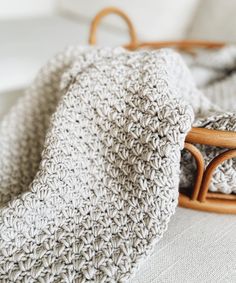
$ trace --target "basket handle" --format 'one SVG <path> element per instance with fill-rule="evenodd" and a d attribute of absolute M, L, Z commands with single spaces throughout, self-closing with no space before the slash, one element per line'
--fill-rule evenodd
<path fill-rule="evenodd" d="M 127 46 L 126 44 L 125 47 L 130 49 L 134 49 L 137 47 L 138 43 L 136 32 L 134 27 L 129 17 L 121 10 L 117 8 L 113 7 L 109 7 L 102 10 L 96 15 L 92 21 L 90 29 L 89 40 L 89 44 L 91 45 L 95 45 L 97 41 L 96 32 L 97 32 L 97 28 L 100 23 L 102 19 L 102 18 L 110 14 L 115 14 L 119 16 L 124 19 L 124 20 L 127 24 L 129 31 L 130 38 L 130 42 Z"/>

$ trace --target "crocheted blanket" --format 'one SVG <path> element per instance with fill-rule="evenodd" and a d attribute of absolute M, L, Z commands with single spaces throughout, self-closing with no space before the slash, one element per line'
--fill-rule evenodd
<path fill-rule="evenodd" d="M 180 175 L 180 160 L 185 138 L 193 122 L 193 111 L 198 116 L 203 116 L 215 109 L 215 105 L 196 88 L 189 70 L 179 55 L 169 50 L 128 52 L 121 48 L 116 49 L 106 48 L 95 49 L 72 47 L 52 59 L 41 71 L 30 88 L 0 124 L 0 243 L 0 282 L 123 282 L 128 280 L 140 263 L 151 250 L 153 246 L 162 236 L 177 204 Z M 208 124 L 203 118 L 199 123 L 213 128 L 218 125 L 218 116 Z"/>

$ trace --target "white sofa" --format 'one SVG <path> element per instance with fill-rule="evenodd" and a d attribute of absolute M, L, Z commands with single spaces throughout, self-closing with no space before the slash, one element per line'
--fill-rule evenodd
<path fill-rule="evenodd" d="M 56 52 L 62 49 L 69 44 L 86 44 L 88 36 L 89 24 L 92 17 L 97 11 L 105 6 L 112 5 L 122 8 L 131 16 L 138 31 L 139 37 L 143 40 L 149 40 L 185 38 L 198 38 L 236 41 L 236 30 L 234 26 L 235 19 L 233 14 L 236 10 L 236 0 L 151 0 L 147 1 L 135 0 L 101 0 L 97 1 L 91 0 L 60 0 L 58 6 L 60 14 L 12 20 L 1 20 L 0 25 L 1 42 L 0 47 L 0 118 L 5 114 L 18 97 L 22 95 L 22 90 L 30 83 L 40 67 Z M 236 217 L 229 215 L 221 215 L 205 213 L 178 208 L 163 239 L 157 244 L 152 255 L 143 263 L 135 276 L 129 283 L 173 283 L 236 282 Z M 99 35 L 99 42 L 106 44 L 120 44 L 127 41 L 126 27 L 112 16 L 102 26 Z"/>

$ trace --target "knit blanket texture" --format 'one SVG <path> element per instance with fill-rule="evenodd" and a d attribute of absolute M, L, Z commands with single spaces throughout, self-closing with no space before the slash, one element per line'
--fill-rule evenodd
<path fill-rule="evenodd" d="M 3 119 L 0 124 L 0 282 L 127 282 L 164 233 L 177 205 L 179 186 L 191 186 L 195 168 L 194 162 L 187 152 L 180 153 L 184 146 L 184 141 L 193 124 L 201 127 L 234 130 L 235 115 L 231 113 L 220 113 L 219 104 L 211 99 L 211 95 L 218 87 L 212 80 L 224 76 L 231 66 L 231 60 L 224 66 L 225 70 L 214 66 L 215 59 L 204 61 L 205 53 L 195 57 L 184 56 L 189 69 L 179 54 L 168 49 L 130 52 L 120 48 L 103 48 L 71 47 L 56 56 L 42 69 L 26 93 Z M 228 193 L 236 192 L 235 177 L 235 161 L 226 161 L 226 165 L 218 168 L 214 176 L 211 189 Z M 194 72 L 197 62 L 203 74 L 207 68 L 209 79 L 199 82 Z M 208 161 L 210 157 L 223 150 L 204 147 L 204 158 Z"/>

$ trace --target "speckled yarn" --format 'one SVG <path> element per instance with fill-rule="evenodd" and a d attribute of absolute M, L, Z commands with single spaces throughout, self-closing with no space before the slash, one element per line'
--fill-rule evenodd
<path fill-rule="evenodd" d="M 176 207 L 178 194 L 180 155 L 186 134 L 190 129 L 193 118 L 192 108 L 178 99 L 184 94 L 191 100 L 195 97 L 197 108 L 202 104 L 201 96 L 197 96 L 189 73 L 179 56 L 168 50 L 152 52 L 129 52 L 122 49 L 96 49 L 92 50 L 74 47 L 54 58 L 40 73 L 26 95 L 18 103 L 0 125 L 0 179 L 1 189 L 0 196 L 2 208 L 0 215 L 0 282 L 119 282 L 126 281 L 157 240 L 161 237 L 167 228 L 167 224 Z"/>

